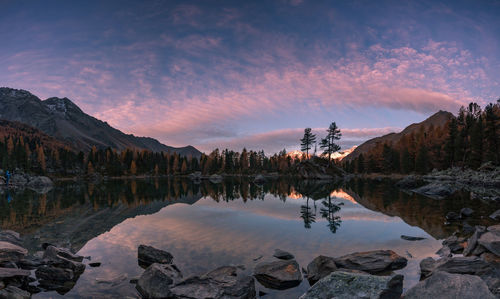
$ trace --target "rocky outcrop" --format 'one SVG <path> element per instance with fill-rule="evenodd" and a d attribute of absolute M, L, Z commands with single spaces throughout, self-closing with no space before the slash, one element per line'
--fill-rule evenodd
<path fill-rule="evenodd" d="M 340 271 L 337 271 L 332 273 L 320 280 L 309 289 L 300 299 L 344 298 L 374 298 L 395 299 L 400 298 L 402 292 L 403 282 L 403 275 L 385 276 L 377 276 L 373 275 Z"/>
<path fill-rule="evenodd" d="M 296 286 L 300 284 L 302 280 L 302 275 L 298 263 L 294 260 L 285 260 L 281 261 L 269 262 L 264 262 L 257 265 L 254 270 L 254 277 L 263 285 L 268 288 L 273 289 L 277 289 L 281 290 L 291 288 Z"/>
<path fill-rule="evenodd" d="M 446 272 L 438 271 L 429 278 L 419 283 L 407 291 L 404 295 L 404 299 L 437 298 L 449 299 L 464 298 L 475 298 L 494 299 L 495 297 L 489 290 L 485 282 L 481 280 L 478 276 L 470 275 L 451 274 Z"/>
<path fill-rule="evenodd" d="M 140 266 L 144 268 L 150 267 L 149 266 L 154 263 L 163 264 L 171 264 L 173 260 L 173 256 L 169 253 L 165 251 L 157 249 L 153 247 L 145 245 L 140 245 L 138 248 L 138 261 Z"/>
<path fill-rule="evenodd" d="M 371 274 L 375 274 L 390 270 L 395 270 L 403 268 L 407 265 L 407 259 L 397 254 L 391 250 L 375 250 L 377 251 L 362 252 L 358 252 L 346 255 L 335 259 L 337 267 L 364 271 Z"/>
<path fill-rule="evenodd" d="M 307 274 L 306 276 L 310 284 L 310 285 L 314 285 L 318 281 L 323 278 L 327 276 L 332 272 L 336 271 L 337 267 L 335 263 L 335 259 L 333 257 L 321 256 L 323 255 L 317 257 L 310 262 L 307 267 Z"/>

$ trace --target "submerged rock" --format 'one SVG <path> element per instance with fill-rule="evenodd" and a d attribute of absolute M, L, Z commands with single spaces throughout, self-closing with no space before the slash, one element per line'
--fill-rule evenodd
<path fill-rule="evenodd" d="M 404 235 L 401 235 L 401 239 L 407 240 L 410 241 L 415 241 L 427 239 L 424 237 L 416 237 Z"/>
<path fill-rule="evenodd" d="M 374 298 L 395 299 L 400 298 L 402 292 L 403 282 L 403 275 L 385 276 L 376 276 L 374 275 L 337 271 L 332 273 L 320 280 L 309 289 L 300 299 L 347 298 Z"/>
<path fill-rule="evenodd" d="M 250 276 L 239 276 L 237 273 L 237 267 L 231 266 L 223 266 L 207 273 L 201 276 L 195 276 L 188 278 L 172 287 L 171 291 L 175 298 L 198 299 L 204 298 L 227 299 L 253 299 L 256 295 L 254 279 Z"/>
<path fill-rule="evenodd" d="M 438 271 L 429 278 L 420 282 L 405 293 L 404 297 L 405 299 L 436 298 L 448 299 L 465 298 L 476 298 L 493 299 L 495 297 L 489 290 L 485 282 L 478 277 L 473 275 L 469 275 L 451 274 L 446 272 Z"/>
<path fill-rule="evenodd" d="M 154 263 L 165 264 L 171 264 L 173 260 L 173 256 L 168 252 L 149 246 L 145 245 L 140 245 L 138 249 L 138 259 L 140 267 L 146 268 Z"/>
<path fill-rule="evenodd" d="M 278 261 L 266 263 L 266 262 L 257 265 L 254 270 L 254 277 L 263 285 L 268 288 L 275 289 L 286 289 L 294 287 L 300 284 L 302 280 L 302 275 L 298 263 L 294 260 L 284 260 L 282 261 Z"/>
<path fill-rule="evenodd" d="M 307 278 L 310 284 L 310 285 L 314 285 L 318 281 L 333 272 L 337 270 L 337 267 L 335 263 L 335 259 L 332 257 L 322 256 L 318 256 L 309 263 L 307 267 Z"/>
<path fill-rule="evenodd" d="M 362 252 L 358 252 L 346 255 L 335 259 L 336 265 L 340 268 L 359 270 L 372 274 L 380 273 L 384 271 L 402 269 L 407 265 L 407 259 L 397 254 L 391 250 L 375 250 L 377 251 Z"/>
<path fill-rule="evenodd" d="M 294 256 L 290 253 L 286 251 L 279 249 L 275 249 L 273 256 L 279 259 L 285 260 L 289 260 L 294 259 Z"/>

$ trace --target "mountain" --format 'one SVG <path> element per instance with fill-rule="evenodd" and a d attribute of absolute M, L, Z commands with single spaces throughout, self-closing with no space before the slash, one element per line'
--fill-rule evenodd
<path fill-rule="evenodd" d="M 0 119 L 4 119 L 24 123 L 34 127 L 53 137 L 66 142 L 76 149 L 88 150 L 93 146 L 100 148 L 110 147 L 120 150 L 128 148 L 143 149 L 159 152 L 176 152 L 182 155 L 190 155 L 198 158 L 202 153 L 192 146 L 178 148 L 165 145 L 155 139 L 147 137 L 138 137 L 131 134 L 126 134 L 112 127 L 108 124 L 85 113 L 69 99 L 53 97 L 42 101 L 28 91 L 9 88 L 0 88 Z"/>
<path fill-rule="evenodd" d="M 412 133 L 417 133 L 422 127 L 427 128 L 431 126 L 438 127 L 443 127 L 448 121 L 454 117 L 452 113 L 445 111 L 439 111 L 425 120 L 419 123 L 415 123 L 410 125 L 400 132 L 398 133 L 392 133 L 379 137 L 374 138 L 367 141 L 362 144 L 355 149 L 351 154 L 347 155 L 344 159 L 346 161 L 351 161 L 356 158 L 362 153 L 364 154 L 368 152 L 374 148 L 378 144 L 391 143 L 395 143 L 399 141 L 403 136 L 409 135 Z"/>
<path fill-rule="evenodd" d="M 356 148 L 356 146 L 354 146 L 346 150 L 338 151 L 333 153 L 331 158 L 334 160 L 337 159 L 341 160 L 348 155 L 353 152 Z M 291 157 L 293 159 L 299 158 L 300 159 L 305 156 L 305 152 L 303 152 L 299 150 L 293 150 L 295 151 L 288 152 L 287 155 Z M 313 155 L 309 154 L 310 157 Z"/>

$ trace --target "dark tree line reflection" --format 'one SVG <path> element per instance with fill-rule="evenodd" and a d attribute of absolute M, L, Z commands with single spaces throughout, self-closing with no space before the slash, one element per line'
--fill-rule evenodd
<path fill-rule="evenodd" d="M 43 194 L 28 190 L 23 190 L 12 194 L 5 192 L 0 199 L 0 224 L 3 228 L 20 229 L 39 226 L 80 207 L 90 205 L 95 212 L 105 208 L 112 208 L 119 205 L 124 205 L 131 208 L 150 204 L 157 201 L 172 203 L 183 201 L 192 204 L 201 198 L 208 197 L 218 202 L 228 202 L 240 199 L 244 202 L 265 199 L 266 194 L 270 194 L 284 202 L 289 198 L 305 198 L 305 204 L 300 206 L 300 216 L 303 220 L 305 228 L 310 228 L 312 223 L 316 222 L 319 207 L 319 215 L 328 221 L 328 226 L 334 234 L 339 227 L 341 222 L 340 217 L 336 214 L 340 209 L 340 204 L 334 202 L 330 194 L 341 186 L 330 182 L 307 181 L 290 179 L 270 180 L 263 184 L 257 184 L 247 179 L 236 177 L 227 179 L 219 183 L 208 181 L 195 182 L 188 179 L 151 179 L 129 180 L 115 180 L 105 181 L 98 184 L 68 182 L 58 184 L 55 189 Z"/>

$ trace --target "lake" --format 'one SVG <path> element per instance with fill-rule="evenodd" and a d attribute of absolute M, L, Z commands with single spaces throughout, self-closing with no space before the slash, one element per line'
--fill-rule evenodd
<path fill-rule="evenodd" d="M 419 282 L 419 261 L 427 256 L 435 257 L 443 239 L 460 230 L 463 222 L 447 224 L 444 217 L 448 211 L 457 211 L 466 206 L 475 209 L 474 217 L 466 220 L 469 225 L 487 224 L 488 220 L 480 217 L 495 209 L 465 193 L 456 194 L 451 198 L 438 200 L 404 192 L 396 188 L 393 181 L 353 180 L 347 183 L 323 183 L 315 181 L 277 180 L 258 185 L 243 178 L 227 179 L 218 184 L 207 181 L 196 183 L 188 179 L 159 179 L 111 180 L 97 184 L 70 182 L 59 182 L 54 189 L 44 194 L 27 190 L 13 194 L 3 194 L 0 203 L 0 222 L 2 229 L 10 229 L 20 232 L 30 253 L 36 253 L 44 242 L 70 248 L 80 255 L 91 257 L 91 262 L 102 262 L 100 267 L 92 268 L 88 266 L 75 285 L 64 297 L 139 297 L 135 287 L 129 280 L 139 276 L 144 270 L 137 264 L 137 248 L 142 243 L 170 252 L 174 257 L 174 262 L 186 276 L 204 273 L 224 265 L 241 265 L 244 273 L 251 274 L 255 265 L 260 262 L 273 260 L 274 249 L 278 248 L 292 252 L 302 269 L 318 255 L 339 256 L 355 252 L 382 249 L 391 249 L 408 259 L 408 266 L 395 272 L 405 275 L 404 288 L 408 288 Z M 257 290 L 267 293 L 266 298 L 296 298 L 305 292 L 310 285 L 305 279 L 298 287 L 281 291 L 267 289 L 256 282 Z M 57 298 L 63 295 L 53 291 L 35 294 L 34 298 Z M 422 241 L 409 241 L 401 239 L 401 235 L 424 237 Z"/>

